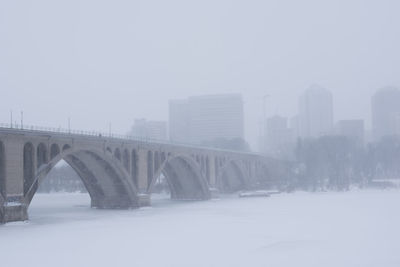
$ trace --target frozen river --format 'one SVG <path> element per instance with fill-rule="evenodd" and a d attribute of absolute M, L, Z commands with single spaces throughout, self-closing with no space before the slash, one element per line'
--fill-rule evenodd
<path fill-rule="evenodd" d="M 153 208 L 143 208 L 138 210 L 116 211 L 90 209 L 88 194 L 64 194 L 36 195 L 30 208 L 30 222 L 14 223 L 0 226 L 0 266 L 42 266 L 67 266 L 97 266 L 168 266 L 181 267 L 202 266 L 206 267 L 219 266 L 274 266 L 319 267 L 338 266 L 383 267 L 400 267 L 400 191 L 357 191 L 348 193 L 300 193 L 276 195 L 270 198 L 240 199 L 233 197 L 203 202 L 175 202 L 167 200 L 155 200 Z"/>

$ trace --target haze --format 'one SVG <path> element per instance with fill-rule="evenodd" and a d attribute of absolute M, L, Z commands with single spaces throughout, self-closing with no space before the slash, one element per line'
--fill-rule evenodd
<path fill-rule="evenodd" d="M 236 92 L 242 93 L 245 101 L 246 136 L 254 150 L 262 111 L 262 96 L 269 94 L 267 113 L 294 116 L 297 112 L 298 95 L 311 84 L 317 83 L 332 91 L 334 98 L 334 120 L 358 118 L 366 119 L 368 129 L 370 118 L 370 97 L 378 88 L 388 85 L 400 86 L 400 52 L 400 32 L 399 1 L 304 1 L 176 1 L 75 1 L 0 1 L 0 87 L 1 93 L 0 122 L 9 122 L 11 109 L 15 120 L 19 121 L 20 111 L 24 111 L 24 124 L 67 127 L 67 119 L 71 117 L 71 128 L 107 131 L 111 121 L 113 133 L 127 133 L 135 118 L 168 119 L 168 99 L 205 94 Z"/>

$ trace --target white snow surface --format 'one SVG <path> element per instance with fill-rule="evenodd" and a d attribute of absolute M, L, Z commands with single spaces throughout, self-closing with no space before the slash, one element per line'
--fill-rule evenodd
<path fill-rule="evenodd" d="M 356 267 L 396 267 L 400 266 L 400 191 L 356 191 L 341 193 L 298 193 L 274 195 L 269 198 L 239 198 L 232 196 L 221 199 L 201 202 L 180 202 L 159 199 L 153 201 L 153 207 L 134 210 L 98 210 L 89 208 L 89 196 L 85 194 L 37 194 L 29 210 L 31 221 L 12 223 L 0 226 L 0 266 L 39 266 L 94 267 L 107 266 L 167 266 L 180 267 L 203 266 L 207 267 L 218 266 L 250 266 L 343 267 L 347 266 Z"/>

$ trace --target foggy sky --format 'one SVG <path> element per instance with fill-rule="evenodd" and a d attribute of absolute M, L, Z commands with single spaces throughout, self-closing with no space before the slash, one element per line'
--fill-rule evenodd
<path fill-rule="evenodd" d="M 161 119 L 166 120 L 168 116 L 168 99 L 215 93 L 242 93 L 245 101 L 246 135 L 254 149 L 262 110 L 262 95 L 269 94 L 267 113 L 293 117 L 297 112 L 298 95 L 312 84 L 318 84 L 332 91 L 334 99 L 334 119 L 367 119 L 368 128 L 370 123 L 370 97 L 378 88 L 388 85 L 400 86 L 400 2 L 396 0 L 350 0 L 344 1 L 298 0 L 286 1 L 248 0 L 244 1 L 210 0 L 195 1 L 181 0 L 154 0 L 138 1 L 122 0 L 14 1 L 0 0 L 0 122 L 9 122 L 10 109 L 14 110 L 14 118 L 19 121 L 19 113 L 23 109 L 25 124 L 67 127 L 67 119 L 71 116 L 71 128 L 108 131 L 108 124 L 112 121 L 112 131 L 118 133 L 126 133 L 135 118 Z"/>

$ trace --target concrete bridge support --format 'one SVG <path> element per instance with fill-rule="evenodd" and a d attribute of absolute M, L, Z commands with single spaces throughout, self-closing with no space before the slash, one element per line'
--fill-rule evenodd
<path fill-rule="evenodd" d="M 3 173 L 2 182 L 2 201 L 2 210 L 3 222 L 22 220 L 26 220 L 28 218 L 27 211 L 27 206 L 24 201 L 23 192 L 24 181 L 23 176 L 23 158 L 20 153 L 23 149 L 23 143 L 17 136 L 8 136 L 7 140 L 2 140 L 3 151 L 2 164 L 3 170 L 0 171 Z"/>
<path fill-rule="evenodd" d="M 148 151 L 142 149 L 138 151 L 138 164 L 139 168 L 138 175 L 138 189 L 140 193 L 146 193 L 147 191 L 149 178 L 148 176 L 150 167 L 148 163 Z"/>

